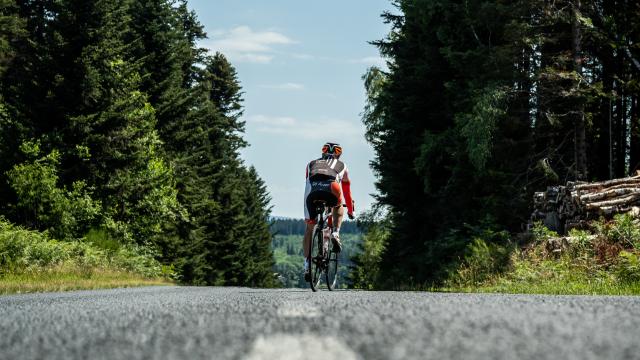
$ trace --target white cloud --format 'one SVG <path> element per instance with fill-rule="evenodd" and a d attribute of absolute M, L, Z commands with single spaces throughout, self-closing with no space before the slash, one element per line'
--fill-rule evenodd
<path fill-rule="evenodd" d="M 247 124 L 248 130 L 256 131 L 261 133 L 282 135 L 297 139 L 319 140 L 324 141 L 327 137 L 332 138 L 361 138 L 364 143 L 364 130 L 360 124 L 352 122 L 336 119 L 324 118 L 302 121 L 292 117 L 286 117 L 262 115 L 255 115 L 247 118 Z"/>
<path fill-rule="evenodd" d="M 232 60 L 240 62 L 244 62 L 264 64 L 270 63 L 273 58 L 273 55 L 256 54 L 250 53 L 246 54 L 224 53 L 229 55 Z"/>
<path fill-rule="evenodd" d="M 293 126 L 296 124 L 296 120 L 291 117 L 277 117 L 262 115 L 256 115 L 248 117 L 247 122 L 253 124 L 257 124 L 261 127 L 272 127 L 270 126 L 276 127 Z"/>
<path fill-rule="evenodd" d="M 363 64 L 371 66 L 376 66 L 384 68 L 386 68 L 386 63 L 384 59 L 378 56 L 368 56 L 370 57 L 365 57 L 357 59 L 353 59 L 349 61 L 350 63 Z"/>
<path fill-rule="evenodd" d="M 291 39 L 277 31 L 255 31 L 247 26 L 239 26 L 227 31 L 221 30 L 217 30 L 212 33 L 210 40 L 204 42 L 203 45 L 213 51 L 219 51 L 223 53 L 233 60 L 241 62 L 264 63 L 269 63 L 273 59 L 274 47 L 296 43 Z"/>
<path fill-rule="evenodd" d="M 282 90 L 293 91 L 298 91 L 303 90 L 305 89 L 304 85 L 301 84 L 288 82 L 288 83 L 277 84 L 267 85 L 261 85 L 260 87 L 268 89 Z"/>
<path fill-rule="evenodd" d="M 310 60 L 315 58 L 313 55 L 300 53 L 295 53 L 297 54 L 292 54 L 292 57 L 296 59 L 303 60 Z"/>

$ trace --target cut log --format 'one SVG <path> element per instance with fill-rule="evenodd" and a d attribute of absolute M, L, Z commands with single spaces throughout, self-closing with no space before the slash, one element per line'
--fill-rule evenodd
<path fill-rule="evenodd" d="M 543 221 L 547 226 L 552 225 L 555 231 L 563 234 L 567 229 L 584 226 L 587 222 L 604 216 L 608 218 L 620 213 L 629 213 L 636 217 L 640 217 L 640 173 L 636 176 L 593 183 L 577 182 L 568 182 L 566 186 L 551 186 L 544 192 L 534 193 L 534 211 L 531 217 L 530 226 L 537 221 Z M 548 223 L 550 214 L 556 221 L 552 224 Z"/>
<path fill-rule="evenodd" d="M 630 207 L 636 203 L 640 200 L 640 194 L 634 194 L 622 197 L 611 200 L 604 201 L 591 203 L 586 204 L 585 206 L 587 210 L 592 210 L 607 207 L 626 205 L 626 206 Z"/>
<path fill-rule="evenodd" d="M 575 183 L 574 188 L 577 190 L 594 190 L 611 187 L 612 186 L 623 184 L 636 185 L 640 185 L 640 176 L 636 176 L 632 177 L 618 179 L 614 179 L 601 182 L 589 183 Z"/>
<path fill-rule="evenodd" d="M 579 196 L 579 201 L 586 204 L 599 201 L 618 197 L 630 194 L 640 194 L 640 188 L 633 188 L 625 187 L 623 188 L 608 189 L 604 191 L 591 193 L 585 195 Z"/>

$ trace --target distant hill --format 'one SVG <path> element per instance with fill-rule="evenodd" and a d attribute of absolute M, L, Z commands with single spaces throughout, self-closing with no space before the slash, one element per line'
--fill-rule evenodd
<path fill-rule="evenodd" d="M 296 219 L 281 217 L 271 217 L 271 229 L 273 234 L 280 235 L 303 235 L 306 226 L 303 219 Z M 340 233 L 351 234 L 361 234 L 362 232 L 355 221 L 344 221 L 341 227 Z"/>

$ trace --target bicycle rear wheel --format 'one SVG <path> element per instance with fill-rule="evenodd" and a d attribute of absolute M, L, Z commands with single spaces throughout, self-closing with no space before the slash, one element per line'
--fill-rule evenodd
<path fill-rule="evenodd" d="M 330 291 L 336 289 L 338 277 L 337 271 L 338 265 L 338 253 L 331 251 L 329 253 L 327 265 L 327 269 L 325 273 L 327 286 Z"/>
<path fill-rule="evenodd" d="M 322 243 L 323 239 L 322 232 L 317 226 L 314 230 L 311 243 L 311 258 L 309 264 L 309 269 L 311 277 L 310 284 L 311 289 L 315 292 L 319 289 L 320 282 L 322 277 L 322 272 L 324 268 L 324 258 L 322 248 Z"/>

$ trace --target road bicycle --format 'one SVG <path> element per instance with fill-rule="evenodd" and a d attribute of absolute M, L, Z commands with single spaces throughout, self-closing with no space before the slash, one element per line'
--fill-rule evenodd
<path fill-rule="evenodd" d="M 323 275 L 326 281 L 328 290 L 332 291 L 336 288 L 337 280 L 338 257 L 339 253 L 333 250 L 333 242 L 329 240 L 329 236 L 325 236 L 325 232 L 328 228 L 330 234 L 332 230 L 328 224 L 328 219 L 331 215 L 331 209 L 327 205 L 325 201 L 319 200 L 314 201 L 317 212 L 317 220 L 313 232 L 310 249 L 311 254 L 309 263 L 310 279 L 309 283 L 311 288 L 314 292 L 318 291 Z"/>

